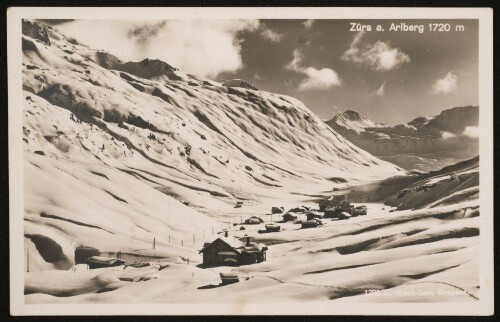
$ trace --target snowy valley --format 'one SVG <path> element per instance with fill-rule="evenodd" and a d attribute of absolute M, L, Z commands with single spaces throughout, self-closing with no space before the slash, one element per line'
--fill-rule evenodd
<path fill-rule="evenodd" d="M 479 235 L 479 160 L 477 151 L 437 171 L 408 171 L 406 166 L 375 152 L 371 136 L 397 141 L 386 127 L 351 113 L 326 124 L 300 101 L 292 97 L 251 88 L 247 83 L 215 81 L 187 74 L 163 61 L 151 59 L 126 63 L 107 52 L 95 50 L 37 21 L 23 21 L 23 104 L 15 107 L 23 112 L 24 193 L 25 279 L 25 303 L 267 303 L 316 301 L 383 302 L 478 301 L 479 294 L 478 261 Z M 226 232 L 233 238 L 267 245 L 266 261 L 250 265 L 205 267 L 199 250 Z M 306 212 L 292 209 L 302 206 L 321 215 L 317 203 L 333 195 L 350 200 L 356 205 L 367 205 L 367 215 L 344 220 L 322 218 L 322 225 L 304 230 L 300 223 L 307 221 Z M 97 249 L 101 256 L 120 257 L 126 264 L 114 267 L 91 269 L 75 255 L 82 248 Z M 432 120 L 427 119 L 407 131 L 460 132 L 475 121 L 464 117 L 470 122 L 457 129 L 431 130 Z M 221 283 L 220 272 L 237 274 L 240 282 L 227 285 Z M 410 291 L 418 285 L 431 292 L 424 296 Z M 280 224 L 280 231 L 265 232 L 266 224 Z M 282 222 L 284 213 L 295 213 L 296 221 Z M 257 224 L 244 224 L 252 215 L 260 219 Z M 435 296 L 441 289 L 457 296 Z M 404 288 L 409 296 L 396 295 Z M 283 207 L 282 211 L 272 211 L 273 207 Z M 383 297 L 378 292 L 391 290 Z M 403 152 L 396 147 L 391 152 Z"/>

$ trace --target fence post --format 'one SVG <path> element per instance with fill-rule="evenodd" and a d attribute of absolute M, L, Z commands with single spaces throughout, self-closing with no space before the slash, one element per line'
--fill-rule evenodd
<path fill-rule="evenodd" d="M 169 243 L 171 243 L 170 234 L 168 237 Z"/>
<path fill-rule="evenodd" d="M 153 243 L 153 250 L 155 250 L 156 239 L 154 236 Z"/>
<path fill-rule="evenodd" d="M 214 227 L 212 225 L 212 235 L 214 235 Z"/>
<path fill-rule="evenodd" d="M 181 246 L 183 246 L 183 240 L 181 240 Z"/>
<path fill-rule="evenodd" d="M 195 235 L 193 232 L 193 244 L 197 243 L 195 241 Z"/>
<path fill-rule="evenodd" d="M 29 272 L 29 245 L 28 243 L 27 250 L 27 272 Z"/>

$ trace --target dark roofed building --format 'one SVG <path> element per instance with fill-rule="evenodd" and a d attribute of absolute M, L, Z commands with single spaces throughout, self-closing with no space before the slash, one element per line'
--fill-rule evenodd
<path fill-rule="evenodd" d="M 298 217 L 296 216 L 298 215 L 294 215 L 290 213 L 287 213 L 283 215 L 283 222 L 296 221 Z"/>
<path fill-rule="evenodd" d="M 252 264 L 261 262 L 266 260 L 266 256 L 267 246 L 259 243 L 250 243 L 250 237 L 246 237 L 246 242 L 243 242 L 233 237 L 227 235 L 218 238 L 211 243 L 205 243 L 203 249 L 199 251 L 203 254 L 203 265 L 208 267 L 213 266 L 231 266 Z"/>
<path fill-rule="evenodd" d="M 322 215 L 320 213 L 316 212 L 309 212 L 306 214 L 307 220 L 317 219 L 321 219 L 322 217 Z"/>

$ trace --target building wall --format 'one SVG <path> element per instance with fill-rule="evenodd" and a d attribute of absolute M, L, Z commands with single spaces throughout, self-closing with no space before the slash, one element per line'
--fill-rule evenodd
<path fill-rule="evenodd" d="M 216 266 L 229 265 L 223 261 L 225 257 L 217 254 L 220 252 L 231 251 L 235 251 L 231 247 L 224 243 L 219 240 L 217 240 L 205 249 L 203 253 L 203 264 L 207 266 Z"/>

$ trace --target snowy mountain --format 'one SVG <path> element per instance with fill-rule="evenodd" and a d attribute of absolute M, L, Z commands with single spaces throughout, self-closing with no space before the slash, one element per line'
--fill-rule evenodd
<path fill-rule="evenodd" d="M 479 106 L 465 106 L 448 109 L 433 117 L 423 116 L 401 125 L 391 126 L 382 125 L 365 118 L 358 113 L 350 110 L 337 115 L 325 123 L 359 147 L 383 159 L 391 162 L 409 170 L 416 169 L 428 171 L 478 155 L 478 130 Z"/>
<path fill-rule="evenodd" d="M 25 164 L 25 235 L 30 246 L 32 269 L 67 268 L 74 264 L 74 250 L 80 246 L 91 246 L 110 252 L 151 249 L 151 243 L 164 257 L 173 258 L 180 254 L 194 254 L 205 236 L 221 230 L 220 221 L 231 222 L 240 216 L 261 213 L 275 203 L 298 203 L 315 195 L 346 183 L 358 183 L 403 174 L 403 170 L 360 149 L 326 125 L 303 104 L 292 97 L 239 86 L 231 86 L 185 74 L 163 61 L 148 59 L 138 62 L 123 62 L 109 53 L 91 49 L 38 22 L 23 21 L 23 102 L 24 120 L 23 133 Z"/>
<path fill-rule="evenodd" d="M 337 114 L 334 118 L 327 122 L 330 126 L 354 130 L 355 132 L 359 133 L 364 131 L 368 128 L 374 128 L 383 127 L 384 125 L 376 123 L 362 116 L 358 112 L 351 110 L 346 110 L 345 112 Z"/>

